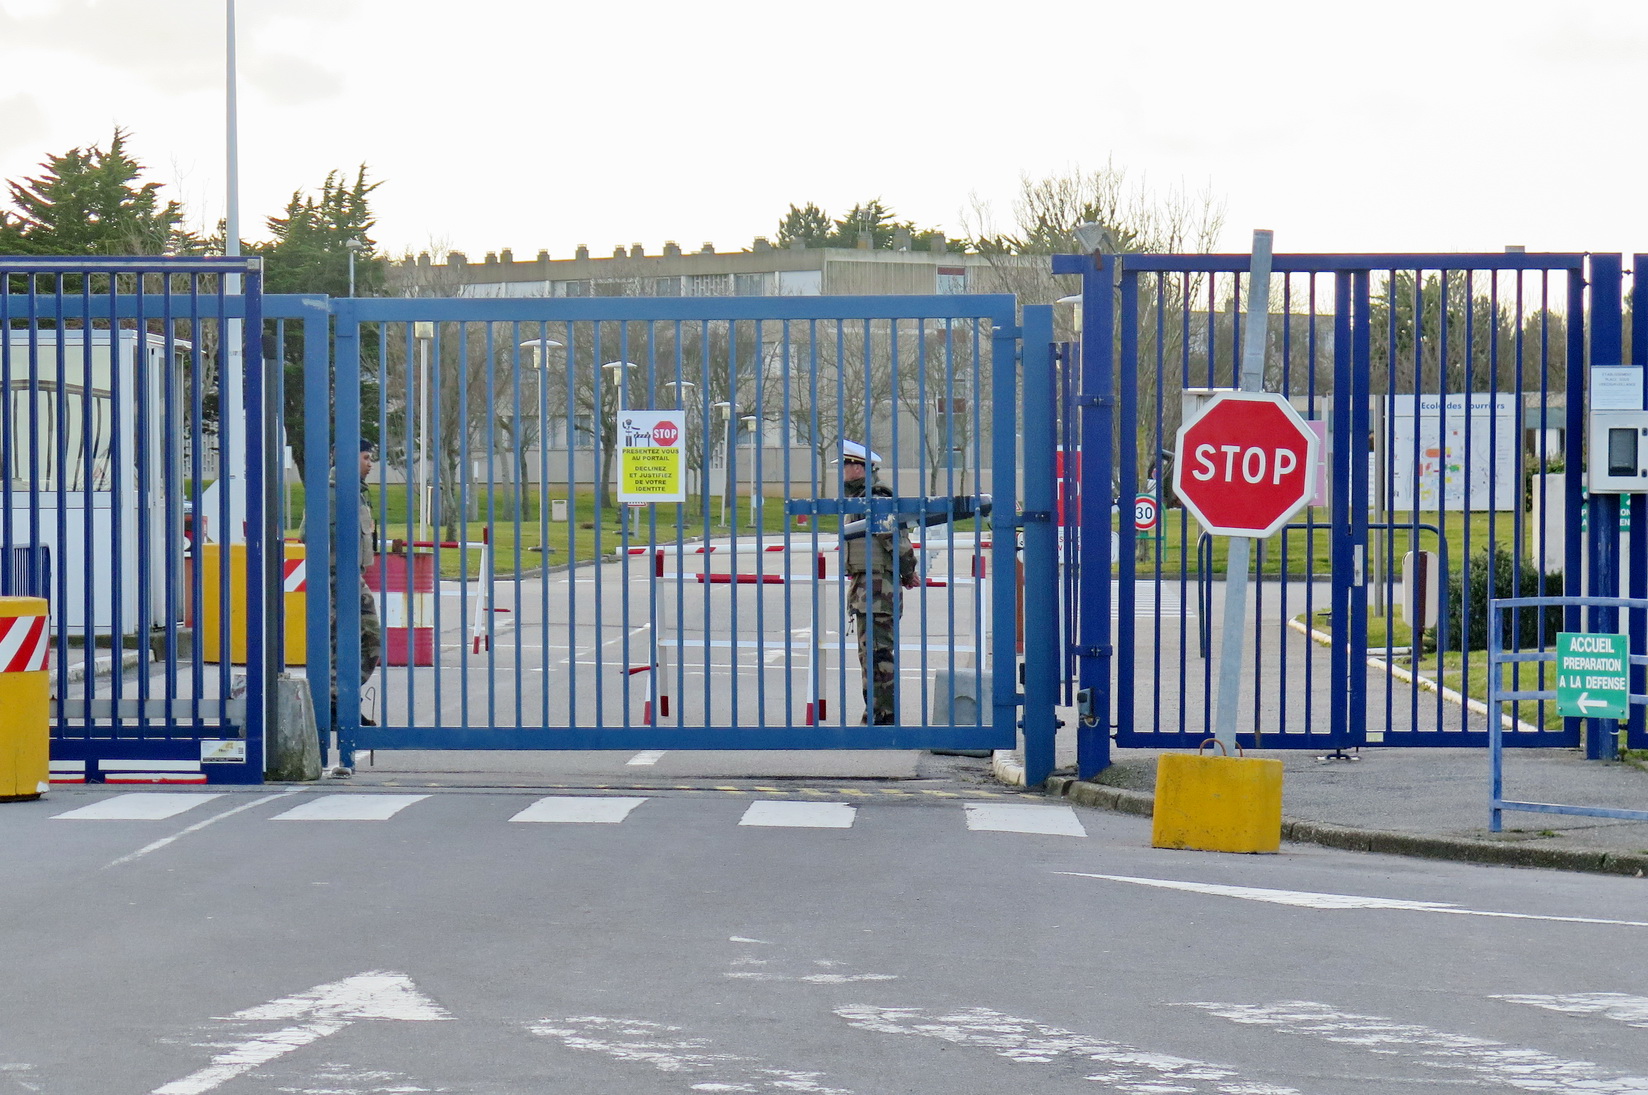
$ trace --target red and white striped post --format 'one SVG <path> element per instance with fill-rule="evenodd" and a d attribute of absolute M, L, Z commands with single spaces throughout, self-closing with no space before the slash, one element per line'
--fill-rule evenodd
<path fill-rule="evenodd" d="M 50 787 L 49 736 L 50 717 L 49 670 L 50 633 L 47 600 L 33 597 L 0 597 L 0 801 L 36 800 Z"/>
<path fill-rule="evenodd" d="M 435 594 L 435 557 L 433 551 L 409 548 L 384 554 L 382 567 L 375 565 L 367 571 L 367 587 L 380 595 L 384 664 L 388 666 L 433 666 L 435 662 L 434 598 Z"/>

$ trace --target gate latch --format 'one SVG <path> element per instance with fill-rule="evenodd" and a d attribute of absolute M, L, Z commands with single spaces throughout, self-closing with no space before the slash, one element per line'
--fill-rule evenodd
<path fill-rule="evenodd" d="M 1094 726 L 1098 724 L 1098 719 L 1094 707 L 1094 700 L 1093 689 L 1089 688 L 1079 689 L 1076 695 L 1076 703 L 1077 713 L 1083 726 Z"/>

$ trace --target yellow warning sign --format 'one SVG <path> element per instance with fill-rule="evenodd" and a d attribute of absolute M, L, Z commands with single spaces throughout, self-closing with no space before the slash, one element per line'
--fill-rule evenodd
<path fill-rule="evenodd" d="M 620 424 L 619 501 L 628 504 L 685 502 L 685 474 L 684 417 L 680 411 L 626 411 Z"/>

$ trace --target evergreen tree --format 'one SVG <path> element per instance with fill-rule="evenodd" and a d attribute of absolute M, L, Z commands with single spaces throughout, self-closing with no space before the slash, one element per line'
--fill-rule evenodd
<path fill-rule="evenodd" d="M 199 240 L 182 228 L 183 210 L 177 201 L 160 202 L 160 183 L 138 183 L 145 167 L 126 153 L 127 132 L 117 126 L 106 150 L 96 145 L 47 157 L 40 176 L 7 183 L 14 211 L 0 211 L 0 253 L 44 255 L 152 255 L 199 250 Z"/>

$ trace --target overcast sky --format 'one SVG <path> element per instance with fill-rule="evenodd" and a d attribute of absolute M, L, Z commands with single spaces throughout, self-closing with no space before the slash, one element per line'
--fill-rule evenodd
<path fill-rule="evenodd" d="M 879 197 L 901 217 L 961 234 L 976 199 L 1007 221 L 1018 179 L 1113 162 L 1153 185 L 1211 191 L 1226 203 L 1225 249 L 1244 250 L 1253 227 L 1273 228 L 1280 251 L 1533 250 L 1648 251 L 1648 137 L 1644 133 L 1648 6 L 1643 0 L 1036 0 L 838 0 L 830 5 L 734 0 L 553 3 L 512 0 L 239 0 L 242 236 L 257 240 L 293 191 L 364 162 L 383 185 L 374 197 L 379 247 L 392 252 L 435 248 L 567 257 L 582 242 L 598 255 L 638 241 L 655 254 L 665 240 L 735 251 L 772 232 L 789 203 L 815 202 L 837 216 L 858 200 Z M 107 140 L 116 124 L 130 130 L 130 149 L 205 228 L 224 213 L 224 0 L 0 0 L 0 179 L 33 175 L 46 155 Z"/>

